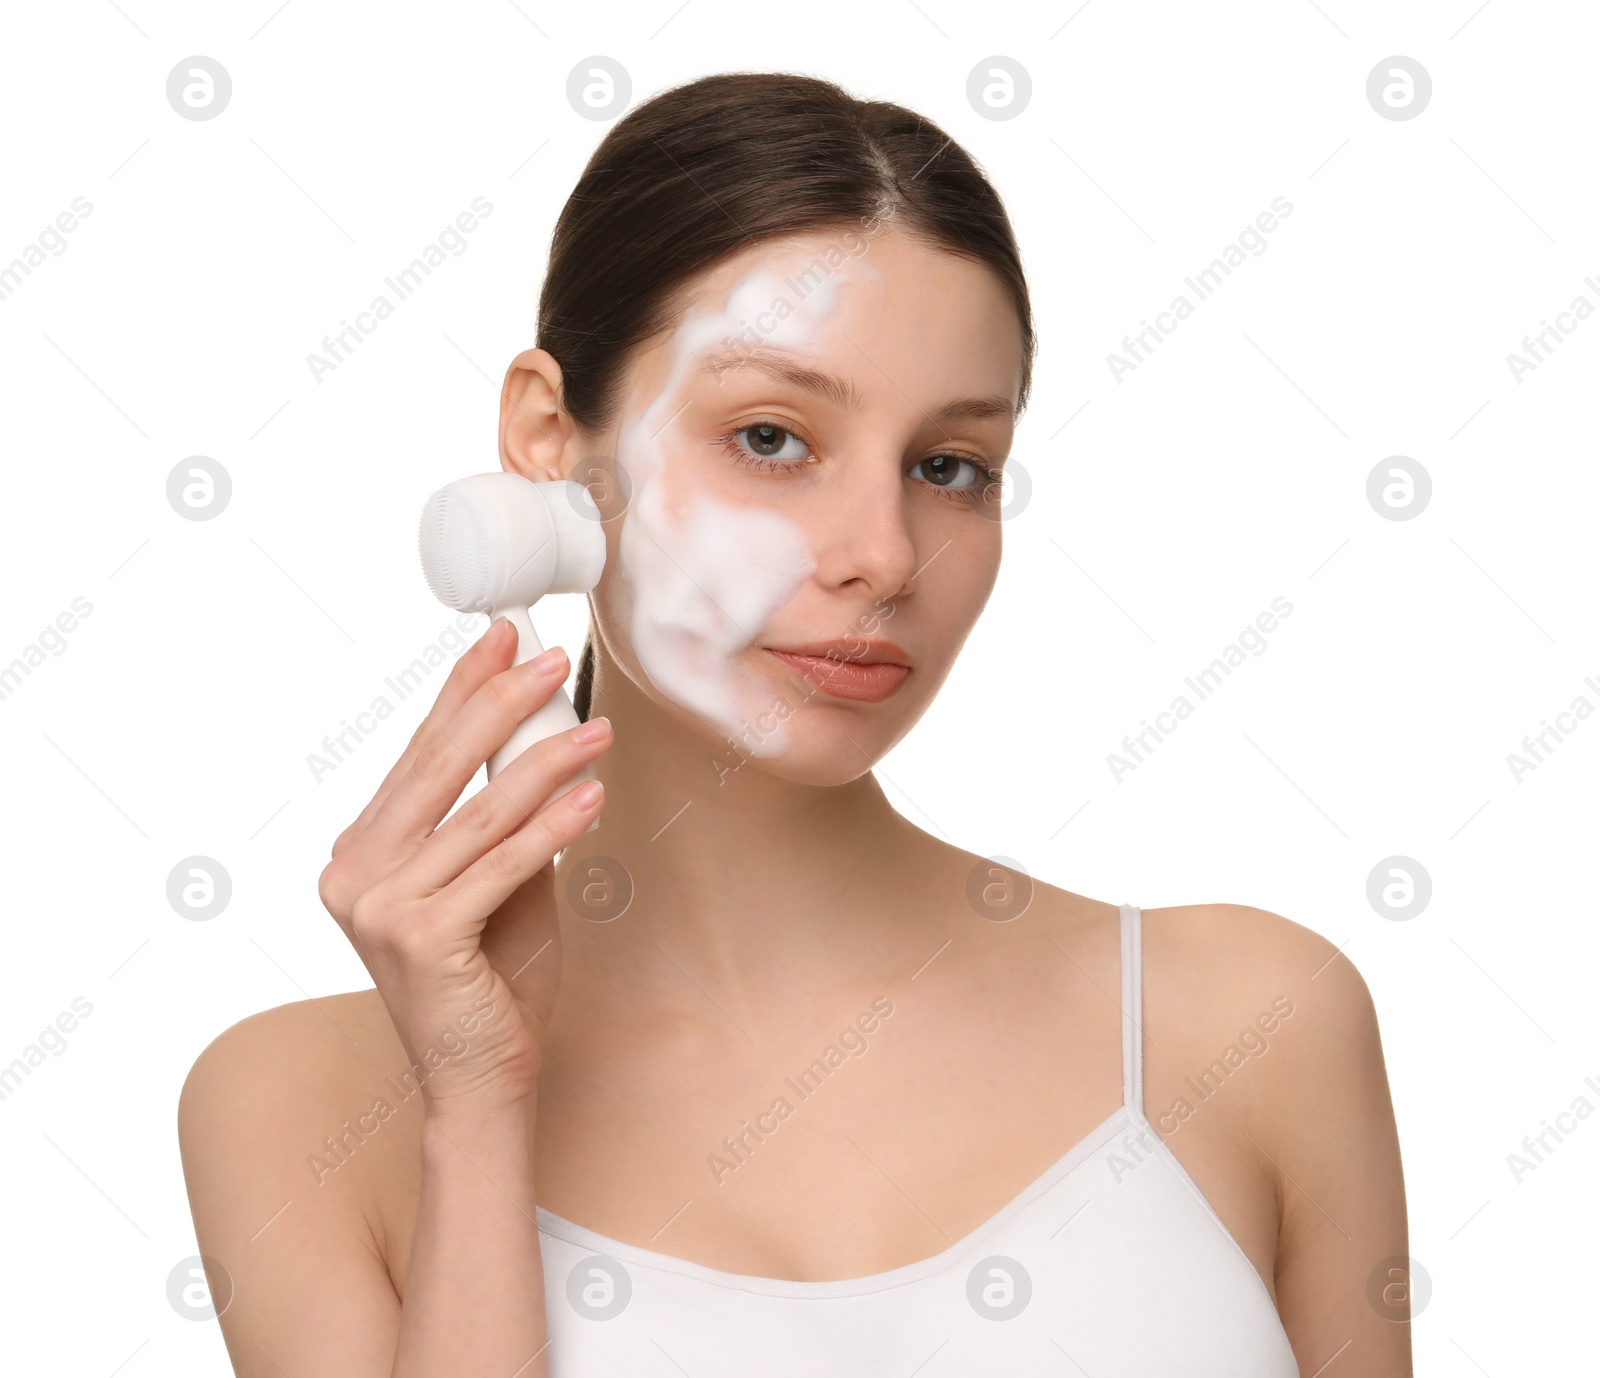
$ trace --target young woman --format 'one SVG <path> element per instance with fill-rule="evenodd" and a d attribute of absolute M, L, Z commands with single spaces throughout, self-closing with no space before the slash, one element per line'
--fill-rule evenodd
<path fill-rule="evenodd" d="M 456 665 L 428 716 L 369 804 L 333 844 L 320 895 L 376 985 L 246 1018 L 205 1049 L 184 1086 L 178 1122 L 193 1211 L 236 1373 L 291 1378 L 808 1375 L 1400 1375 L 1410 1373 L 1402 1173 L 1376 1022 L 1361 976 L 1319 935 L 1256 908 L 1207 904 L 1142 913 L 1029 880 L 916 828 L 890 806 L 870 769 L 925 712 L 991 593 L 1001 552 L 1000 476 L 1029 387 L 1034 331 L 1018 251 L 997 195 L 966 154 L 918 115 L 803 76 L 741 73 L 704 79 L 656 97 L 621 120 L 593 156 L 556 227 L 534 348 L 512 361 L 501 400 L 500 464 L 532 480 L 586 482 L 605 513 L 608 555 L 577 677 L 580 728 L 538 744 L 451 813 L 483 762 L 566 677 L 562 653 L 512 669 L 515 635 L 499 622 Z M 1027 728 L 991 703 L 973 705 L 973 729 L 997 750 L 1027 751 Z M 588 761 L 603 783 L 546 799 Z"/>

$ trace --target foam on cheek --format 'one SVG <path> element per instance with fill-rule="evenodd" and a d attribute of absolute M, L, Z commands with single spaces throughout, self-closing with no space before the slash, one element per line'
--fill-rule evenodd
<path fill-rule="evenodd" d="M 815 569 L 815 562 L 802 531 L 794 522 L 770 510 L 729 505 L 702 494 L 692 494 L 681 517 L 670 511 L 664 483 L 653 483 L 637 496 L 628 522 L 638 529 L 629 573 L 638 580 L 631 630 L 638 660 L 658 689 L 761 757 L 782 754 L 788 747 L 787 724 L 779 721 L 774 729 L 755 722 L 772 707 L 767 681 L 753 670 L 741 681 L 731 663 Z"/>
<path fill-rule="evenodd" d="M 667 380 L 660 393 L 619 439 L 619 458 L 631 481 L 633 503 L 620 533 L 619 565 L 632 594 L 631 637 L 641 667 L 660 691 L 760 757 L 781 755 L 788 747 L 787 722 L 755 724 L 772 707 L 770 682 L 752 669 L 741 675 L 734 663 L 817 567 L 801 525 L 769 508 L 729 504 L 696 491 L 673 503 L 666 474 L 666 435 L 685 376 L 707 349 L 733 339 L 778 299 L 788 299 L 778 275 L 762 268 L 747 276 L 731 290 L 723 309 L 690 317 L 676 331 Z M 834 304 L 836 282 L 829 277 L 759 338 L 790 347 L 804 342 Z"/>

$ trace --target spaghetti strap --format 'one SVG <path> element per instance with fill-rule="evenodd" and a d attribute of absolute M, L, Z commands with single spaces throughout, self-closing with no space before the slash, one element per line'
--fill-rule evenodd
<path fill-rule="evenodd" d="M 1146 1123 L 1143 1109 L 1142 990 L 1142 913 L 1138 906 L 1123 904 L 1119 906 L 1121 943 L 1123 1062 L 1124 1103 L 1136 1124 Z"/>

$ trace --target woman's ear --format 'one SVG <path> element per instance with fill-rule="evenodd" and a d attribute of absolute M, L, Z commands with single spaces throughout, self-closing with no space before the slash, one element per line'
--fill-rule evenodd
<path fill-rule="evenodd" d="M 560 404 L 561 368 L 551 354 L 541 348 L 525 349 L 510 363 L 502 390 L 500 425 L 500 459 L 504 471 L 518 473 L 534 481 L 565 477 L 573 459 L 576 428 Z"/>

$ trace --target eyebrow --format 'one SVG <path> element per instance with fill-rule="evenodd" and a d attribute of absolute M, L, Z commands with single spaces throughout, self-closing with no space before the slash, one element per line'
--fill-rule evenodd
<path fill-rule="evenodd" d="M 758 345 L 739 351 L 723 351 L 708 356 L 701 368 L 702 373 L 717 376 L 729 369 L 748 368 L 819 395 L 847 410 L 859 411 L 863 404 L 860 394 L 848 381 L 800 362 L 798 356 L 769 345 Z M 983 419 L 999 416 L 1014 419 L 1016 411 L 1013 401 L 1001 394 L 955 398 L 926 413 L 929 420 L 936 422 L 958 418 Z"/>

